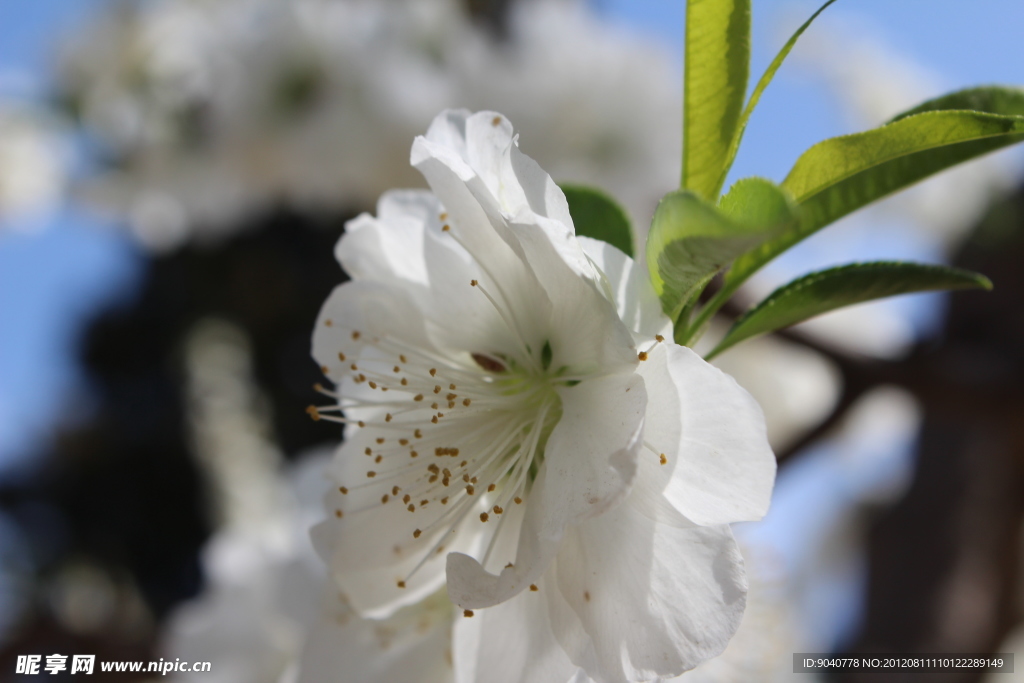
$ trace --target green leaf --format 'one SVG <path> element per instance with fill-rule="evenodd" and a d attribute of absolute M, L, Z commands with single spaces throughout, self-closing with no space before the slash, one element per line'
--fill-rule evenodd
<path fill-rule="evenodd" d="M 633 235 L 630 221 L 622 207 L 607 194 L 594 188 L 571 184 L 564 184 L 560 186 L 566 197 L 577 235 L 589 237 L 611 244 L 630 256 L 634 256 Z"/>
<path fill-rule="evenodd" d="M 969 271 L 942 266 L 901 262 L 872 262 L 846 265 L 808 274 L 777 289 L 765 299 L 738 319 L 723 339 L 705 358 L 709 359 L 741 341 L 798 323 L 820 314 L 854 304 L 901 294 L 933 290 L 978 288 L 991 289 L 992 283 L 983 276 Z"/>
<path fill-rule="evenodd" d="M 928 102 L 876 129 L 826 140 L 812 147 L 800 157 L 782 185 L 795 196 L 801 208 L 799 225 L 738 259 L 726 279 L 726 287 L 733 291 L 755 271 L 776 256 L 823 227 L 857 209 L 945 169 L 995 150 L 1024 140 L 1024 91 L 993 87 L 962 91 Z M 990 110 L 972 111 L 941 109 L 946 106 L 968 106 L 984 106 Z"/>
<path fill-rule="evenodd" d="M 707 199 L 714 199 L 720 186 L 719 179 L 739 121 L 747 86 L 750 56 L 750 0 L 687 0 L 684 70 L 684 107 L 683 120 L 684 142 L 681 187 Z"/>
<path fill-rule="evenodd" d="M 662 199 L 656 210 L 647 242 L 646 254 L 653 285 L 661 300 L 663 309 L 671 319 L 677 320 L 680 313 L 703 288 L 712 277 L 739 255 L 776 234 L 781 226 L 789 225 L 794 220 L 788 198 L 778 187 L 764 179 L 750 178 L 736 184 L 721 202 L 721 211 L 688 190 L 673 192 Z"/>
<path fill-rule="evenodd" d="M 727 194 L 719 202 L 719 210 L 733 221 L 756 229 L 769 228 L 774 230 L 795 225 L 797 208 L 791 195 L 770 180 L 758 177 L 748 177 L 735 182 Z"/>
<path fill-rule="evenodd" d="M 889 123 L 917 114 L 929 111 L 950 110 L 966 110 L 1008 115 L 1024 115 L 1024 89 L 997 86 L 983 86 L 957 91 L 925 102 L 894 117 Z"/>
<path fill-rule="evenodd" d="M 830 5 L 837 0 L 828 0 L 803 24 L 794 33 L 772 61 L 756 85 L 739 119 L 721 171 L 712 196 L 718 193 L 723 185 L 737 153 L 748 122 L 763 93 L 784 61 L 791 51 L 800 37 L 817 17 Z"/>

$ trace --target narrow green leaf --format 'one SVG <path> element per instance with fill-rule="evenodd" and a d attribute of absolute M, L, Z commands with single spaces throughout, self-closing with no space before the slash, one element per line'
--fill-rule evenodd
<path fill-rule="evenodd" d="M 790 38 L 772 61 L 756 85 L 741 115 L 737 126 L 718 180 L 714 189 L 714 195 L 719 192 L 725 181 L 729 171 L 734 161 L 747 125 L 752 114 L 758 103 L 760 98 L 791 51 L 800 37 L 812 23 L 829 5 L 833 4 L 837 0 L 828 0 L 803 24 L 796 31 Z"/>
<path fill-rule="evenodd" d="M 800 157 L 782 185 L 795 196 L 800 206 L 800 221 L 797 226 L 738 259 L 725 281 L 731 292 L 768 261 L 826 225 L 874 201 L 960 163 L 1024 140 L 1024 92 L 1005 88 L 985 88 L 955 93 L 927 103 L 879 128 L 861 133 L 829 139 L 812 147 Z M 935 107 L 968 105 L 990 107 L 992 111 L 943 110 Z"/>
<path fill-rule="evenodd" d="M 932 290 L 965 289 L 974 288 L 991 289 L 992 283 L 983 276 L 969 271 L 942 266 L 901 262 L 872 262 L 846 265 L 808 274 L 777 289 L 765 299 L 738 319 L 723 339 L 705 358 L 709 359 L 741 341 L 786 327 L 838 308 L 895 295 Z"/>
<path fill-rule="evenodd" d="M 1024 115 L 1024 90 L 999 86 L 981 86 L 953 92 L 925 102 L 894 117 L 890 123 L 927 111 L 956 110 L 975 111 L 1006 115 Z"/>
<path fill-rule="evenodd" d="M 577 235 L 590 237 L 611 244 L 630 256 L 634 255 L 634 245 L 631 223 L 625 212 L 619 204 L 607 194 L 594 188 L 570 184 L 559 185 L 566 197 Z"/>
<path fill-rule="evenodd" d="M 684 110 L 683 119 L 684 141 L 681 187 L 707 199 L 714 199 L 720 186 L 718 182 L 739 121 L 749 76 L 751 11 L 750 0 L 687 0 L 684 70 Z"/>
<path fill-rule="evenodd" d="M 664 312 L 674 320 L 715 274 L 743 253 L 776 234 L 794 219 L 786 194 L 767 180 L 752 178 L 737 184 L 723 200 L 721 211 L 691 192 L 678 190 L 662 199 L 655 213 L 647 242 L 646 254 L 653 285 L 661 300 Z"/>

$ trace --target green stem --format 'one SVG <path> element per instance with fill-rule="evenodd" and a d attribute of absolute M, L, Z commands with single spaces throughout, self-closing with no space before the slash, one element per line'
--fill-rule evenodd
<path fill-rule="evenodd" d="M 708 302 L 700 311 L 696 317 L 686 329 L 680 340 L 677 336 L 676 342 L 681 345 L 691 346 L 702 337 L 702 330 L 714 315 L 728 300 L 742 282 L 723 286 Z"/>

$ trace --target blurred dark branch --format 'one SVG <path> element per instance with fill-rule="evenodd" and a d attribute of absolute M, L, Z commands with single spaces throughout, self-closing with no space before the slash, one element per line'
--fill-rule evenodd
<path fill-rule="evenodd" d="M 465 11 L 477 24 L 486 28 L 495 39 L 504 40 L 508 38 L 510 28 L 509 23 L 511 8 L 516 0 L 464 0 Z"/>

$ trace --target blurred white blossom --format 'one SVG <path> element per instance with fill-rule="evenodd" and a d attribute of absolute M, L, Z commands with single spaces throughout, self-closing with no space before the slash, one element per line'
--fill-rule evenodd
<path fill-rule="evenodd" d="M 159 0 L 120 6 L 70 41 L 59 64 L 66 97 L 90 131 L 104 143 L 114 163 L 84 184 L 84 194 L 126 216 L 141 241 L 155 250 L 173 248 L 196 230 L 210 238 L 241 225 L 249 214 L 275 202 L 338 210 L 367 206 L 387 188 L 417 183 L 408 165 L 408 142 L 441 108 L 454 105 L 500 109 L 515 117 L 532 142 L 528 150 L 559 179 L 593 183 L 619 196 L 644 230 L 659 196 L 673 187 L 681 142 L 679 72 L 669 54 L 599 21 L 584 2 L 575 0 L 525 0 L 514 5 L 508 39 L 499 42 L 465 16 L 458 0 Z"/>
<path fill-rule="evenodd" d="M 7 101 L 0 101 L 0 229 L 26 229 L 39 224 L 31 219 L 57 202 L 64 187 L 66 174 L 67 152 L 62 139 L 63 127 L 53 114 L 38 107 Z"/>

